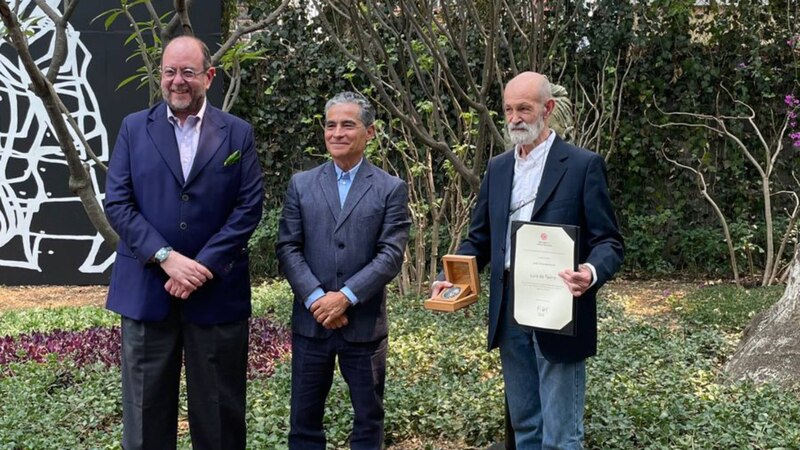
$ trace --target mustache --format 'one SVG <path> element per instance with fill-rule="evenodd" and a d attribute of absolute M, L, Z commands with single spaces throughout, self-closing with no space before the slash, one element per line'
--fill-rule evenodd
<path fill-rule="evenodd" d="M 531 131 L 533 128 L 533 126 L 524 122 L 516 125 L 508 125 L 508 130 L 511 131 Z"/>

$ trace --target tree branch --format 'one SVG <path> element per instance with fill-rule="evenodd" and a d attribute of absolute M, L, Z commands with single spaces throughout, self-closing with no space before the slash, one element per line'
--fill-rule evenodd
<path fill-rule="evenodd" d="M 238 40 L 242 36 L 249 33 L 263 29 L 275 21 L 280 15 L 290 2 L 290 0 L 283 0 L 281 4 L 265 18 L 254 24 L 244 27 L 238 27 L 221 46 L 217 52 L 212 55 L 212 65 L 217 65 L 222 57 Z"/>

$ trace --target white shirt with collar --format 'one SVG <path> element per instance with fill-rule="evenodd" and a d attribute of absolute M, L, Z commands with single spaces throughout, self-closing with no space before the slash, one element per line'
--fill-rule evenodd
<path fill-rule="evenodd" d="M 521 155 L 522 145 L 517 145 L 514 150 L 515 161 L 511 196 L 509 206 L 509 217 L 506 240 L 505 269 L 509 269 L 511 261 L 511 225 L 514 220 L 530 221 L 532 215 L 538 190 L 542 177 L 546 160 L 556 135 L 551 129 L 546 140 L 534 148 L 525 156 Z"/>
<path fill-rule="evenodd" d="M 509 206 L 509 217 L 506 240 L 505 269 L 509 270 L 511 263 L 511 226 L 513 220 L 529 221 L 532 217 L 539 186 L 541 182 L 547 157 L 557 134 L 551 129 L 547 139 L 533 149 L 525 156 L 521 155 L 522 145 L 517 145 L 514 150 L 515 161 L 511 196 Z M 590 287 L 595 284 L 597 279 L 596 270 L 592 264 L 585 263 L 592 273 L 592 279 Z"/>
<path fill-rule="evenodd" d="M 196 115 L 189 115 L 182 125 L 167 104 L 167 119 L 173 126 L 178 146 L 182 172 L 185 180 L 187 179 L 192 167 L 197 151 L 203 118 L 207 103 L 207 99 L 204 98 L 203 103 L 199 111 Z"/>

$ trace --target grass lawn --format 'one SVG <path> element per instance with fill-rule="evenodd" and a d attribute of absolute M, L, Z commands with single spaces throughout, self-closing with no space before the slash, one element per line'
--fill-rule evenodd
<path fill-rule="evenodd" d="M 585 446 L 590 449 L 800 449 L 800 401 L 796 394 L 776 387 L 727 382 L 720 370 L 750 317 L 779 298 L 783 288 L 749 289 L 661 282 L 653 284 L 617 281 L 603 289 L 600 305 L 600 354 L 589 360 Z M 96 305 L 69 307 L 0 310 L 0 449 L 118 448 L 121 426 L 117 317 Z M 485 353 L 487 299 L 453 315 L 423 311 L 420 299 L 393 297 L 388 301 L 391 327 L 385 407 L 388 449 L 481 449 L 503 436 L 502 381 L 497 352 Z M 288 427 L 290 372 L 287 328 L 291 306 L 291 294 L 285 282 L 255 287 L 248 394 L 248 447 L 259 449 L 284 448 Z M 345 384 L 338 375 L 328 401 L 326 427 L 332 448 L 345 448 L 352 415 Z M 184 404 L 179 425 L 180 448 L 190 448 Z"/>

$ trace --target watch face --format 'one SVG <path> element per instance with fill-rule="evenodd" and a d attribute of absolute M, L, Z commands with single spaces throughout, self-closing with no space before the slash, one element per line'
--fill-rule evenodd
<path fill-rule="evenodd" d="M 441 294 L 441 298 L 449 300 L 455 298 L 461 293 L 462 289 L 461 287 L 454 286 L 444 290 Z"/>
<path fill-rule="evenodd" d="M 155 255 L 155 259 L 159 262 L 163 262 L 167 257 L 169 253 L 169 249 L 164 249 L 162 248 L 157 251 Z"/>

